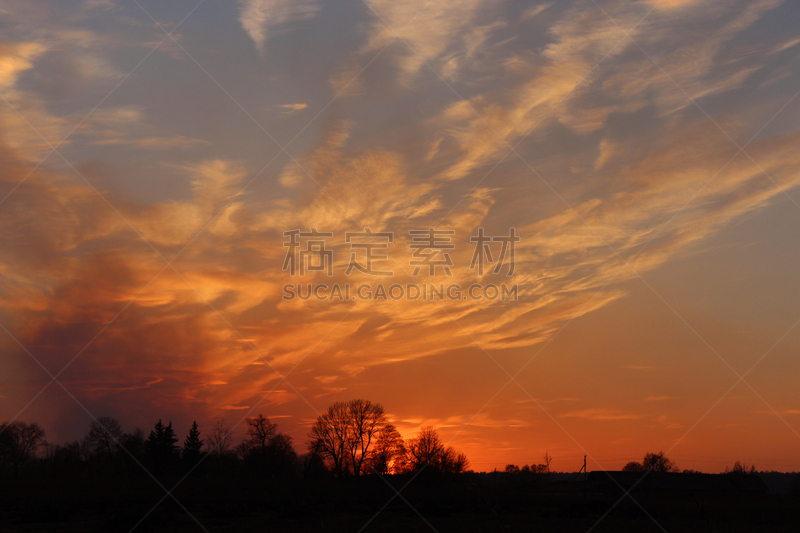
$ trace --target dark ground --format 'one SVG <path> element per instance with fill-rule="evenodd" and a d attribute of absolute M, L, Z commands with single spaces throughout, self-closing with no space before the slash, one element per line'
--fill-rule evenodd
<path fill-rule="evenodd" d="M 166 499 L 144 519 L 165 493 L 152 479 L 75 479 L 3 482 L 0 491 L 0 531 L 79 532 L 132 531 L 195 531 L 246 532 L 255 531 L 306 532 L 370 531 L 391 532 L 424 531 L 455 532 L 589 531 L 748 532 L 800 532 L 800 497 L 796 493 L 740 492 L 639 490 L 631 493 L 640 506 L 629 498 L 614 506 L 623 492 L 583 481 L 570 482 L 566 476 L 522 481 L 506 474 L 468 474 L 446 480 L 415 479 L 401 494 L 387 504 L 394 491 L 375 475 L 357 482 L 330 480 L 284 482 L 258 480 L 189 478 L 176 489 L 174 495 L 203 526 L 198 525 L 174 500 Z M 399 490 L 409 479 L 406 475 L 386 478 Z M 178 480 L 178 476 L 160 481 L 169 488 Z"/>

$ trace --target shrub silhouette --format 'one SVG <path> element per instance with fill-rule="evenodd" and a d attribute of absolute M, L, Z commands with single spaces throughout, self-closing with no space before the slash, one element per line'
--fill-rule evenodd
<path fill-rule="evenodd" d="M 744 462 L 736 461 L 733 467 L 729 469 L 729 467 L 725 466 L 725 473 L 736 474 L 756 474 L 757 472 L 754 465 L 747 466 Z"/>

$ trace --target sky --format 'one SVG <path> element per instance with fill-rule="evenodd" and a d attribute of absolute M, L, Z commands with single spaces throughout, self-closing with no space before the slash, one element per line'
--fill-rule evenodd
<path fill-rule="evenodd" d="M 800 96 L 800 5 L 782 0 L 487 1 L 368 0 L 112 1 L 0 1 L 0 419 L 38 421 L 54 443 L 82 437 L 92 417 L 116 416 L 127 431 L 170 419 L 181 436 L 195 419 L 206 432 L 220 418 L 241 437 L 243 417 L 263 413 L 303 451 L 311 422 L 332 402 L 363 397 L 383 404 L 389 419 L 409 439 L 424 425 L 436 427 L 444 441 L 467 454 L 475 471 L 542 462 L 549 452 L 554 470 L 601 469 L 617 469 L 651 451 L 664 451 L 681 467 L 717 472 L 739 460 L 763 470 L 800 471 L 800 359 L 800 274 Z M 285 286 L 379 285 L 515 285 L 517 298 L 288 298 Z M 330 272 L 284 269 L 294 256 L 285 232 L 326 232 Z M 502 270 L 470 268 L 480 228 L 492 237 L 519 236 Z M 392 234 L 373 266 L 393 276 L 376 276 L 347 268 L 367 253 L 345 234 L 367 230 Z M 414 230 L 442 230 L 452 248 L 436 251 L 414 248 Z M 453 263 L 448 275 L 443 266 L 412 272 L 425 257 Z M 488 241 L 498 267 L 501 241 Z"/>

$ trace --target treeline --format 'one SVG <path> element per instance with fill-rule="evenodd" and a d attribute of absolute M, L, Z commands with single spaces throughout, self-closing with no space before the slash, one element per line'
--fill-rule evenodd
<path fill-rule="evenodd" d="M 362 475 L 416 473 L 428 475 L 457 474 L 467 471 L 470 462 L 464 454 L 444 444 L 435 429 L 424 426 L 414 438 L 404 440 L 396 428 L 388 422 L 382 406 L 365 399 L 334 403 L 316 419 L 308 435 L 306 454 L 297 454 L 291 435 L 278 431 L 278 426 L 262 415 L 246 418 L 246 437 L 234 445 L 231 429 L 220 420 L 204 433 L 195 421 L 188 432 L 181 440 L 170 423 L 159 419 L 148 433 L 139 428 L 125 433 L 119 421 L 108 416 L 92 420 L 83 439 L 57 445 L 48 445 L 45 432 L 38 424 L 16 421 L 0 424 L 0 475 L 13 478 L 28 476 L 57 477 L 172 475 L 248 476 L 282 478 L 358 477 Z"/>
<path fill-rule="evenodd" d="M 681 470 L 673 460 L 669 459 L 663 451 L 655 453 L 646 453 L 641 462 L 633 461 L 629 462 L 623 467 L 622 471 L 627 472 L 635 472 L 642 473 L 651 471 L 657 473 L 681 473 L 692 474 L 701 472 L 691 469 L 687 469 Z M 747 466 L 744 462 L 736 461 L 733 467 L 725 467 L 724 473 L 729 474 L 747 474 L 756 475 L 757 471 L 754 465 Z"/>
<path fill-rule="evenodd" d="M 544 458 L 544 463 L 540 464 L 524 465 L 520 467 L 514 464 L 507 464 L 504 471 L 511 474 L 519 474 L 525 476 L 529 475 L 550 474 L 550 465 L 552 458 L 548 452 L 546 452 Z"/>

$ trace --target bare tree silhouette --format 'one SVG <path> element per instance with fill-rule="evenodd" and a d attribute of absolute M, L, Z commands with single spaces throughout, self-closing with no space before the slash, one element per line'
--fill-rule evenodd
<path fill-rule="evenodd" d="M 232 435 L 230 429 L 224 424 L 224 418 L 216 421 L 212 429 L 207 442 L 209 453 L 217 455 L 225 455 L 229 453 L 232 442 Z"/>
<path fill-rule="evenodd" d="M 119 421 L 111 417 L 101 417 L 90 422 L 90 428 L 85 438 L 87 443 L 95 454 L 106 454 L 110 457 L 116 451 L 123 433 Z"/>
<path fill-rule="evenodd" d="M 247 434 L 249 438 L 249 446 L 253 447 L 264 453 L 265 453 L 270 442 L 277 433 L 277 425 L 270 422 L 269 419 L 260 414 L 256 417 L 250 418 L 245 418 L 248 425 Z"/>
<path fill-rule="evenodd" d="M 351 438 L 349 444 L 350 461 L 356 476 L 360 476 L 370 450 L 370 446 L 376 438 L 378 433 L 386 425 L 386 419 L 382 405 L 365 400 L 351 400 L 347 405 L 351 423 Z"/>
<path fill-rule="evenodd" d="M 417 471 L 427 467 L 433 470 L 438 470 L 441 457 L 444 450 L 444 447 L 435 429 L 429 426 L 422 427 L 418 435 L 410 440 L 407 445 L 410 466 L 412 470 Z"/>
<path fill-rule="evenodd" d="M 404 440 L 394 425 L 388 424 L 379 431 L 370 460 L 370 465 L 375 471 L 381 475 L 399 473 L 404 471 L 406 467 L 406 452 Z"/>
<path fill-rule="evenodd" d="M 309 434 L 309 448 L 315 450 L 331 462 L 336 475 L 340 477 L 349 473 L 359 476 L 362 472 L 366 461 L 369 457 L 370 449 L 380 431 L 384 428 L 386 421 L 383 406 L 368 400 L 357 399 L 347 402 L 336 402 L 317 418 Z"/>
<path fill-rule="evenodd" d="M 467 470 L 469 464 L 466 455 L 457 451 L 451 447 L 445 448 L 436 430 L 429 426 L 424 426 L 416 437 L 407 442 L 408 461 L 411 470 L 416 471 L 424 469 L 434 472 L 447 473 L 460 473 Z"/>
<path fill-rule="evenodd" d="M 23 465 L 34 457 L 38 448 L 45 444 L 45 431 L 36 423 L 26 423 L 22 421 L 0 423 L 0 469 L 10 472 L 14 477 L 18 476 Z"/>
<path fill-rule="evenodd" d="M 737 460 L 732 468 L 725 466 L 725 473 L 736 474 L 755 474 L 757 473 L 756 469 L 754 465 L 749 466 L 745 463 Z"/>

